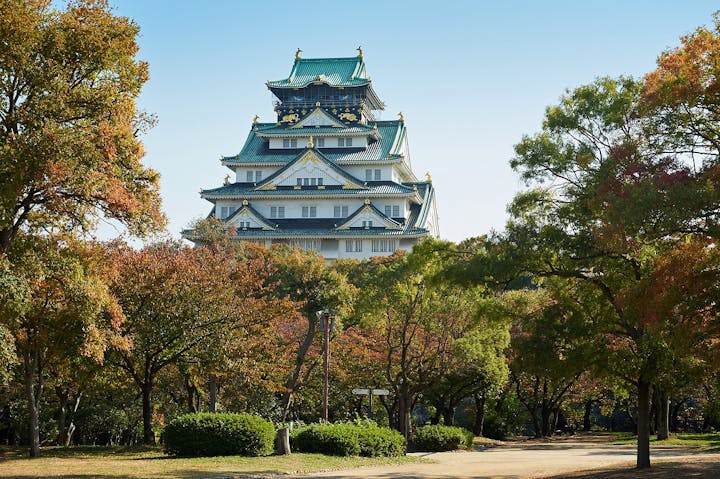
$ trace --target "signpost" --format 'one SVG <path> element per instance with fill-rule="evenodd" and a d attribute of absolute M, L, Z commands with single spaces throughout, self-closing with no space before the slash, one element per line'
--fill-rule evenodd
<path fill-rule="evenodd" d="M 369 409 L 369 414 L 368 416 L 372 421 L 373 417 L 373 396 L 385 396 L 389 395 L 389 391 L 386 389 L 367 389 L 359 388 L 357 389 L 353 389 L 352 393 L 356 395 L 368 395 L 370 404 Z"/>

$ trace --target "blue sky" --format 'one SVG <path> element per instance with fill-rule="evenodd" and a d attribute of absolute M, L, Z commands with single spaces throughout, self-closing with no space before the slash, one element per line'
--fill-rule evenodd
<path fill-rule="evenodd" d="M 359 45 L 363 47 L 368 71 L 375 89 L 388 106 L 380 118 L 393 120 L 401 110 L 408 125 L 412 165 L 419 177 L 430 171 L 436 191 L 442 238 L 456 241 L 504 228 L 507 203 L 523 185 L 508 166 L 515 142 L 539 129 L 546 106 L 553 105 L 564 91 L 592 81 L 596 76 L 641 75 L 653 69 L 658 53 L 679 43 L 679 37 L 712 22 L 712 12 L 720 6 L 708 0 L 658 1 L 640 0 L 576 1 L 354 1 L 254 1 L 110 0 L 116 14 L 133 18 L 141 28 L 139 57 L 150 64 L 151 77 L 138 101 L 141 109 L 157 114 L 159 124 L 145 136 L 146 163 L 160 172 L 163 206 L 169 218 L 169 232 L 175 237 L 193 219 L 206 216 L 212 205 L 199 197 L 199 189 L 219 186 L 229 170 L 219 164 L 220 155 L 234 155 L 240 151 L 256 113 L 262 121 L 274 121 L 270 94 L 264 82 L 288 77 L 296 48 L 302 48 L 304 58 L 354 56 Z"/>

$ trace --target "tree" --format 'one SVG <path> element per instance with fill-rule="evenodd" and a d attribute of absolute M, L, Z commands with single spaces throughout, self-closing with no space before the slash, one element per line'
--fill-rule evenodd
<path fill-rule="evenodd" d="M 258 344 L 272 345 L 272 322 L 286 313 L 288 309 L 284 301 L 272 299 L 256 260 L 238 257 L 235 250 L 210 247 L 187 248 L 175 243 L 159 243 L 147 246 L 138 252 L 123 244 L 113 246 L 112 262 L 117 266 L 119 274 L 111 287 L 127 319 L 122 326 L 122 335 L 132 347 L 126 350 L 117 350 L 112 357 L 112 364 L 124 371 L 132 380 L 142 396 L 144 442 L 154 444 L 153 421 L 153 394 L 157 375 L 166 368 L 198 355 L 200 350 L 226 347 L 229 342 L 228 336 L 233 336 L 233 351 L 239 354 L 238 344 L 244 346 L 242 358 Z M 237 370 L 235 374 L 242 374 L 255 368 L 252 364 L 246 364 L 244 368 Z"/>
<path fill-rule="evenodd" d="M 105 0 L 81 0 L 70 3 L 65 12 L 54 11 L 46 0 L 7 0 L 0 4 L 0 146 L 2 160 L 0 167 L 0 252 L 7 253 L 20 231 L 62 231 L 89 230 L 100 216 L 117 219 L 135 233 L 146 233 L 164 225 L 158 192 L 158 174 L 140 163 L 144 150 L 136 135 L 148 126 L 148 117 L 136 111 L 135 100 L 147 78 L 147 64 L 136 60 L 138 27 L 126 18 L 112 16 Z"/>
<path fill-rule="evenodd" d="M 363 327 L 377 329 L 382 340 L 375 343 L 375 348 L 382 354 L 385 379 L 393 393 L 394 406 L 391 424 L 408 438 L 411 432 L 411 413 L 421 392 L 426 391 L 440 379 L 453 359 L 453 342 L 464 334 L 474 317 L 475 303 L 479 296 L 478 288 L 461 288 L 439 278 L 439 274 L 447 260 L 458 256 L 449 243 L 428 240 L 418 245 L 408 254 L 397 253 L 389 258 L 378 258 L 368 264 L 366 274 L 360 286 L 363 293 L 359 299 L 357 314 Z"/>
<path fill-rule="evenodd" d="M 565 280 L 552 279 L 544 282 L 541 290 L 508 293 L 510 302 L 513 296 L 522 295 L 527 297 L 514 301 L 516 318 L 511 331 L 510 369 L 517 396 L 531 416 L 536 437 L 544 437 L 552 435 L 556 429 L 562 406 L 584 372 L 596 369 L 597 340 L 595 323 L 597 319 L 586 308 L 588 302 L 578 302 L 571 283 Z"/>
<path fill-rule="evenodd" d="M 699 347 L 698 343 L 687 343 L 685 348 L 672 348 L 668 340 L 678 331 L 676 315 L 649 316 L 643 304 L 654 300 L 651 291 L 652 278 L 662 261 L 685 241 L 696 243 L 701 250 L 709 244 L 707 237 L 686 235 L 688 231 L 698 231 L 702 208 L 714 209 L 713 201 L 697 202 L 698 198 L 712 199 L 713 183 L 701 172 L 694 172 L 679 155 L 672 156 L 659 149 L 663 144 L 652 141 L 654 122 L 641 114 L 640 101 L 643 84 L 625 77 L 617 80 L 604 78 L 569 92 L 561 98 L 560 104 L 548 109 L 542 132 L 523 139 L 516 147 L 516 155 L 511 164 L 533 188 L 516 196 L 510 208 L 512 218 L 505 233 L 488 239 L 483 254 L 477 254 L 470 267 L 483 281 L 506 286 L 526 275 L 539 284 L 544 277 L 572 280 L 581 300 L 594 309 L 607 310 L 593 332 L 605 338 L 606 372 L 631 383 L 638 390 L 638 468 L 649 467 L 649 433 L 650 395 L 653 384 L 661 384 L 662 377 L 682 362 L 676 359 Z M 677 277 L 667 276 L 668 283 L 679 287 L 682 283 Z"/>
<path fill-rule="evenodd" d="M 435 406 L 436 414 L 433 422 L 438 424 L 441 414 L 446 425 L 453 425 L 456 406 L 465 398 L 473 398 L 475 405 L 475 413 L 473 432 L 480 437 L 483 433 L 486 401 L 499 392 L 508 380 L 509 373 L 507 362 L 506 351 L 510 343 L 510 317 L 501 297 L 491 296 L 475 299 L 475 303 L 469 305 L 473 313 L 472 321 L 459 337 L 455 338 L 452 345 L 452 353 L 447 360 L 441 377 L 423 393 L 423 397 Z"/>
<path fill-rule="evenodd" d="M 30 456 L 37 457 L 40 453 L 39 416 L 48 368 L 73 358 L 83 357 L 101 362 L 106 349 L 113 343 L 121 349 L 122 343 L 115 342 L 117 329 L 123 318 L 105 283 L 110 272 L 103 262 L 97 245 L 92 245 L 66 238 L 61 241 L 48 238 L 19 235 L 8 254 L 15 260 L 11 268 L 6 266 L 0 273 L 0 280 L 7 288 L 0 291 L 0 320 L 13 335 L 15 349 L 19 357 L 29 413 Z"/>
<path fill-rule="evenodd" d="M 327 266 L 323 258 L 316 252 L 276 245 L 271 251 L 271 261 L 275 271 L 269 278 L 269 282 L 273 284 L 276 296 L 290 299 L 301 306 L 298 310 L 299 316 L 291 317 L 281 325 L 281 334 L 285 339 L 284 348 L 288 355 L 286 360 L 292 365 L 288 376 L 285 381 L 285 392 L 282 399 L 282 421 L 286 420 L 291 409 L 295 395 L 320 361 L 316 350 L 312 348 L 319 330 L 316 312 L 327 308 L 334 311 L 336 324 L 341 325 L 343 320 L 350 314 L 355 292 L 355 288 L 347 282 L 345 275 Z"/>

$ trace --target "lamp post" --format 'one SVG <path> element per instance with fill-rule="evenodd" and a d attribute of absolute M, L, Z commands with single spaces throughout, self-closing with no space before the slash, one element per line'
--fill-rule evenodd
<path fill-rule="evenodd" d="M 329 372 L 330 352 L 329 348 L 330 336 L 330 331 L 333 325 L 331 323 L 331 315 L 334 312 L 326 308 L 318 312 L 316 314 L 320 322 L 320 326 L 324 333 L 324 381 L 323 404 L 323 418 L 325 423 L 328 424 L 329 385 Z"/>

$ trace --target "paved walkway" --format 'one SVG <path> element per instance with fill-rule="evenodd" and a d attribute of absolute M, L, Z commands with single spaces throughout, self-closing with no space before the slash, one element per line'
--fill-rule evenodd
<path fill-rule="evenodd" d="M 414 453 L 414 455 L 430 459 L 434 463 L 421 463 L 391 466 L 382 466 L 312 474 L 312 477 L 382 479 L 404 479 L 419 478 L 428 479 L 451 478 L 484 479 L 518 479 L 546 477 L 582 470 L 626 466 L 631 469 L 635 463 L 635 446 L 619 446 L 583 441 L 564 440 L 566 441 L 512 443 L 479 451 L 460 451 L 437 453 Z M 689 448 L 678 446 L 656 446 L 651 449 L 651 460 L 666 459 L 686 459 L 690 456 L 706 457 Z M 720 454 L 713 455 L 720 461 Z"/>

